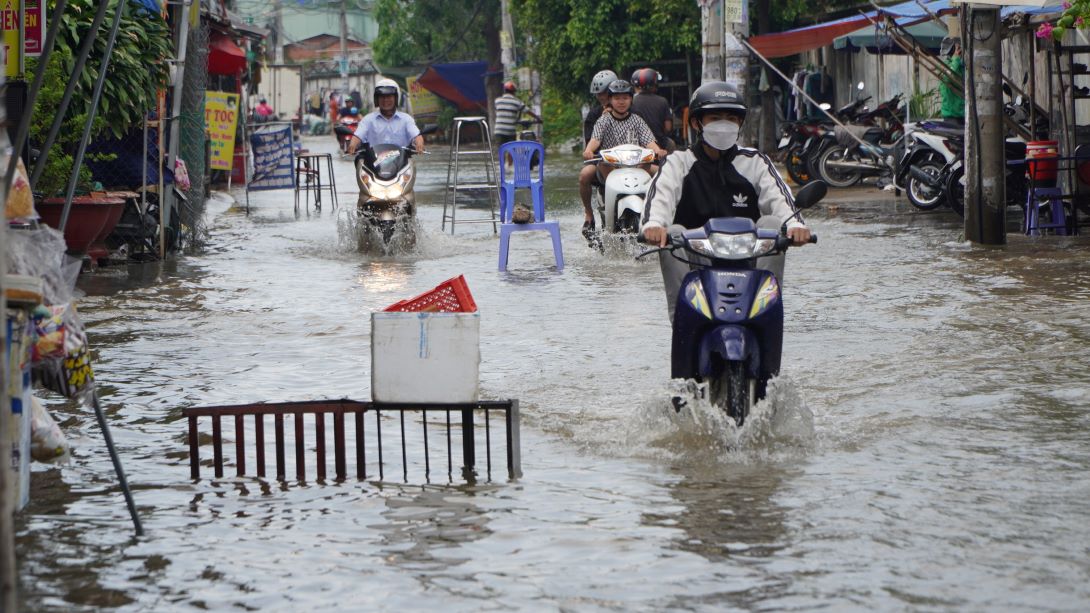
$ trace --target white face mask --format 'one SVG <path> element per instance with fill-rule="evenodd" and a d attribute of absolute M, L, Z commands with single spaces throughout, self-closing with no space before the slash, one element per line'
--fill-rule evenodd
<path fill-rule="evenodd" d="M 736 145 L 740 129 L 739 125 L 731 121 L 725 120 L 717 120 L 711 122 L 703 127 L 702 135 L 705 142 L 710 146 L 720 151 L 725 151 Z"/>

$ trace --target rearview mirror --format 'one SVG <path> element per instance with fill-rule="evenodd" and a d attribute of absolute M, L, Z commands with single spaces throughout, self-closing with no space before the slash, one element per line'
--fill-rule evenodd
<path fill-rule="evenodd" d="M 824 198 L 828 190 L 827 183 L 818 179 L 807 184 L 799 190 L 795 197 L 794 202 L 796 208 L 800 210 L 806 209 L 811 207 Z"/>
<path fill-rule="evenodd" d="M 863 90 L 865 86 L 863 81 L 860 81 L 855 88 L 861 91 Z"/>
<path fill-rule="evenodd" d="M 823 110 L 828 110 L 833 107 L 828 103 L 822 103 L 818 106 Z"/>
<path fill-rule="evenodd" d="M 425 124 L 420 131 L 421 135 L 426 135 L 434 133 L 438 131 L 438 124 Z"/>

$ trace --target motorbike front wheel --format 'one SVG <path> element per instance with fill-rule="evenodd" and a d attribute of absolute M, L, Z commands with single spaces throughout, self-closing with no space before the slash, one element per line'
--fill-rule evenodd
<path fill-rule="evenodd" d="M 923 210 L 933 210 L 943 204 L 943 189 L 941 183 L 933 187 L 917 179 L 909 173 L 906 190 L 909 201 L 917 208 Z M 935 180 L 941 178 L 944 165 L 938 156 L 925 158 L 914 166 Z"/>
<path fill-rule="evenodd" d="M 802 146 L 797 146 L 788 150 L 785 156 L 784 164 L 789 176 L 797 185 L 803 186 L 814 180 L 802 154 Z"/>
<path fill-rule="evenodd" d="M 619 231 L 623 233 L 636 235 L 639 231 L 640 221 L 639 215 L 630 210 L 625 210 L 622 214 L 621 218 L 619 221 Z"/>
<path fill-rule="evenodd" d="M 831 187 L 842 188 L 853 186 L 861 180 L 863 174 L 859 171 L 841 170 L 831 164 L 838 162 L 849 162 L 850 149 L 839 145 L 833 144 L 820 152 L 817 158 L 817 175 Z"/>
<path fill-rule="evenodd" d="M 716 406 L 724 410 L 729 417 L 733 418 L 738 426 L 742 426 L 755 400 L 756 392 L 756 381 L 747 375 L 745 362 L 739 361 L 728 361 L 723 363 L 720 375 L 709 382 L 709 390 L 712 403 Z"/>

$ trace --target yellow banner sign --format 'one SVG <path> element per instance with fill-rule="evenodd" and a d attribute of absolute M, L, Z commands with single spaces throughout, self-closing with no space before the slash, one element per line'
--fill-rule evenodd
<path fill-rule="evenodd" d="M 235 138 L 239 113 L 239 94 L 214 91 L 206 91 L 205 116 L 206 124 L 211 144 L 211 158 L 210 165 L 213 170 L 231 170 L 234 157 Z"/>
<path fill-rule="evenodd" d="M 406 78 L 406 82 L 411 106 L 412 114 L 417 116 L 422 115 L 437 114 L 441 108 L 440 98 L 420 85 L 418 81 L 419 77 L 411 76 Z"/>
<path fill-rule="evenodd" d="M 21 0 L 0 0 L 0 39 L 3 49 L 4 74 L 8 77 L 15 77 L 20 74 L 22 54 L 23 50 L 22 45 L 20 28 L 21 24 Z"/>

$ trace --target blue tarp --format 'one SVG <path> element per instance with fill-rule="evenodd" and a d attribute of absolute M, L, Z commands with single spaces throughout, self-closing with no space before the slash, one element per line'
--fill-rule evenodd
<path fill-rule="evenodd" d="M 421 76 L 418 82 L 421 86 L 453 104 L 462 112 L 477 112 L 487 109 L 487 97 L 485 89 L 485 76 L 487 72 L 487 62 L 462 62 L 431 65 Z"/>
<path fill-rule="evenodd" d="M 873 10 L 862 15 L 857 14 L 839 19 L 776 33 L 771 33 L 750 38 L 749 43 L 764 56 L 770 58 L 783 57 L 830 45 L 835 38 L 871 24 L 871 19 L 877 18 L 878 12 Z M 905 2 L 880 9 L 883 14 L 893 16 L 906 25 L 928 20 L 931 14 L 949 14 L 959 9 L 961 4 L 946 0 L 937 0 L 922 3 L 923 7 L 914 0 Z M 1062 12 L 1061 0 L 1053 0 L 1049 6 L 1043 7 L 1021 5 L 1017 6 L 1006 6 L 1001 9 L 1001 16 L 1005 17 L 1017 13 L 1038 15 Z"/>

